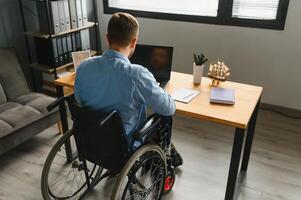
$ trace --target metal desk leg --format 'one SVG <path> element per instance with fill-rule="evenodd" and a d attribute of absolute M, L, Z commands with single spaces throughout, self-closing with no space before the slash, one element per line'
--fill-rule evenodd
<path fill-rule="evenodd" d="M 236 128 L 235 133 L 233 146 L 231 160 L 229 172 L 228 177 L 226 192 L 225 196 L 225 200 L 233 200 L 235 192 L 237 178 L 241 155 L 242 147 L 243 146 L 244 134 L 245 130 L 244 129 Z"/>
<path fill-rule="evenodd" d="M 258 111 L 260 102 L 260 98 L 257 104 L 255 109 L 254 110 L 250 120 L 245 143 L 243 156 L 242 160 L 241 171 L 247 171 L 248 167 L 249 161 L 252 145 L 255 129 L 257 118 Z"/>
<path fill-rule="evenodd" d="M 68 125 L 68 121 L 66 107 L 65 103 L 60 105 L 59 104 L 59 109 L 61 122 L 62 128 L 63 133 L 66 133 L 69 129 Z M 70 140 L 65 143 L 65 148 L 66 152 L 67 162 L 70 161 L 70 163 L 73 159 L 73 157 L 72 150 Z M 63 97 L 64 95 L 64 91 L 62 86 L 58 86 L 56 87 L 57 93 L 57 98 Z"/>

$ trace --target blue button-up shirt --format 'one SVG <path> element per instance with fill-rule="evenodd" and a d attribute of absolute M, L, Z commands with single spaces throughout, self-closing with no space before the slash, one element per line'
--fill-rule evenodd
<path fill-rule="evenodd" d="M 160 88 L 154 77 L 145 67 L 131 63 L 128 58 L 116 51 L 112 50 L 108 50 L 102 56 L 90 58 L 81 63 L 77 71 L 75 83 L 74 93 L 77 100 L 83 107 L 88 107 L 94 110 L 101 110 L 107 112 L 114 110 L 118 110 L 121 114 L 123 120 L 124 126 L 128 141 L 131 141 L 132 133 L 139 129 L 146 121 L 146 108 L 149 107 L 155 112 L 162 115 L 167 116 L 173 115 L 175 111 L 175 104 L 173 98 Z"/>

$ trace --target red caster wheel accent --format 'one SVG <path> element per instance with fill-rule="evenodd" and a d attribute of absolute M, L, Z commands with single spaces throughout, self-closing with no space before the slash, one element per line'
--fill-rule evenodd
<path fill-rule="evenodd" d="M 172 189 L 174 185 L 175 181 L 175 173 L 173 169 L 171 170 L 167 173 L 167 175 L 165 179 L 164 186 L 164 191 L 163 193 L 164 195 L 170 192 Z"/>

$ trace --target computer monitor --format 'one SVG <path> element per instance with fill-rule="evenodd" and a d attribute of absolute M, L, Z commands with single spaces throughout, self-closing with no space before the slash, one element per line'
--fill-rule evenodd
<path fill-rule="evenodd" d="M 146 45 L 142 45 L 140 44 L 136 46 L 136 49 L 133 55 L 130 59 L 133 64 L 137 64 L 141 65 L 145 67 L 154 75 L 155 79 L 159 82 L 167 81 L 170 80 L 171 69 L 172 67 L 173 47 L 162 46 Z"/>

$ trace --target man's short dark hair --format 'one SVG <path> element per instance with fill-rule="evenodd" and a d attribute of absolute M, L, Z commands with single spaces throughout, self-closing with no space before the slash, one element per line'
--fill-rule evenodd
<path fill-rule="evenodd" d="M 108 38 L 110 45 L 112 44 L 116 44 L 121 46 L 125 46 L 129 45 L 132 39 L 137 35 L 139 26 L 138 22 L 132 15 L 125 13 L 115 13 L 111 18 L 108 24 L 108 31 L 107 29 Z"/>

